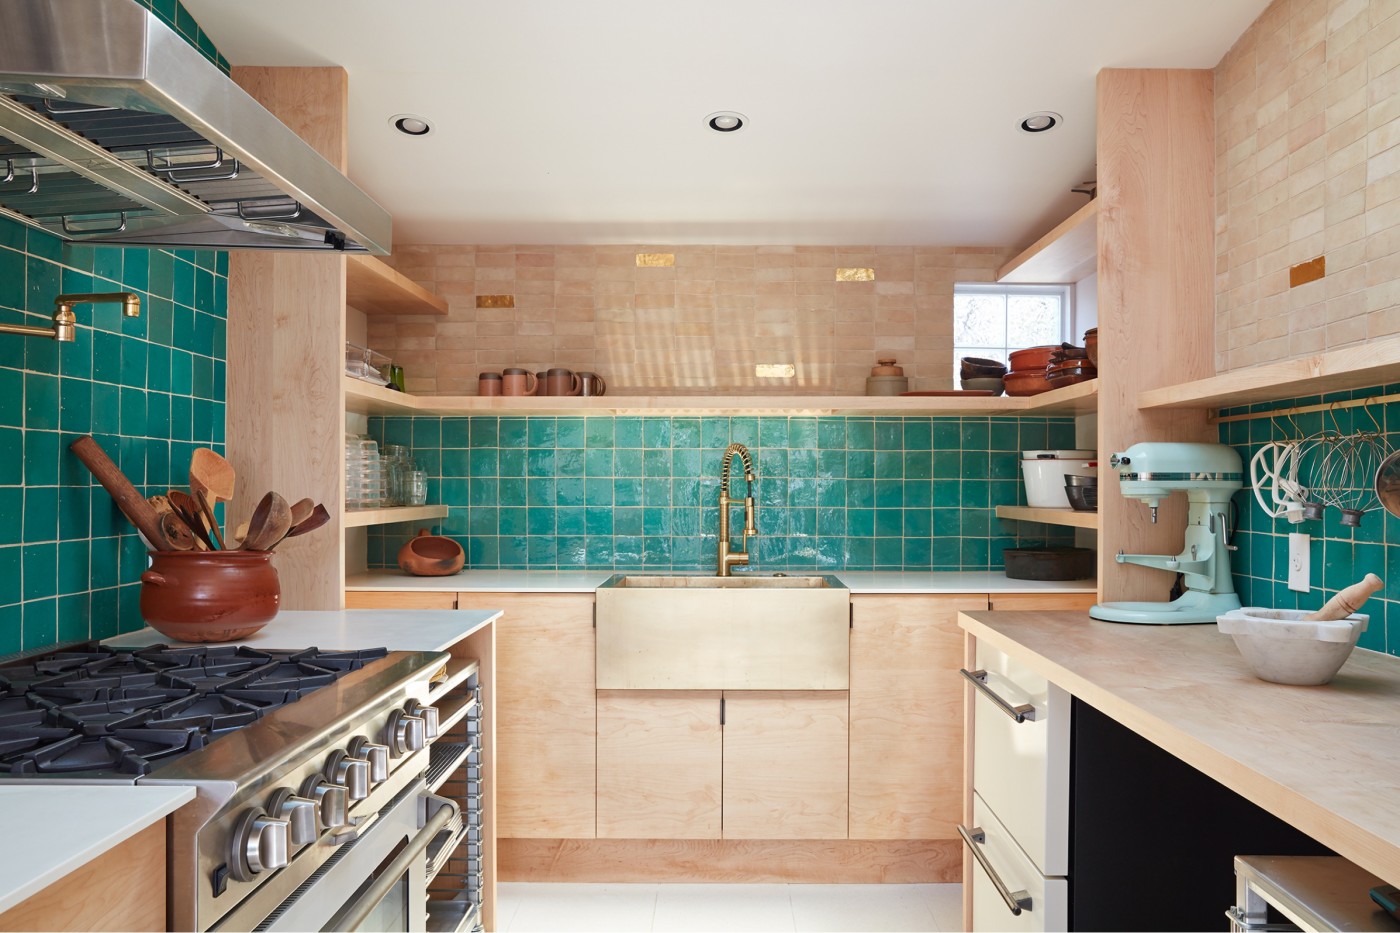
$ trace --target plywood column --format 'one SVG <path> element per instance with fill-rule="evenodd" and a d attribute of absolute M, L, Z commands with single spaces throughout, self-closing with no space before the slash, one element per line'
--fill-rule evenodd
<path fill-rule="evenodd" d="M 1142 441 L 1214 442 L 1217 436 L 1201 411 L 1138 411 L 1137 398 L 1143 390 L 1214 375 L 1214 156 L 1213 75 L 1211 71 L 1105 69 L 1097 75 L 1099 375 L 1100 393 L 1098 448 L 1103 458 Z M 1112 556 L 1121 549 L 1131 553 L 1177 553 L 1182 548 L 1186 509 L 1182 495 L 1164 503 L 1155 527 L 1145 506 L 1120 496 L 1115 472 L 1101 470 L 1099 576 L 1102 599 L 1164 599 L 1173 580 L 1162 571 L 1116 564 Z"/>
<path fill-rule="evenodd" d="M 337 253 L 242 250 L 231 252 L 228 315 L 227 455 L 239 476 L 230 514 L 236 522 L 249 515 L 262 494 L 273 489 L 291 501 L 307 496 L 325 504 L 333 519 L 325 528 L 280 544 L 273 559 L 281 579 L 284 609 L 338 609 L 344 605 L 343 469 L 344 400 L 342 382 L 345 333 L 345 258 Z M 241 86 L 341 170 L 346 168 L 347 76 L 342 68 L 279 68 L 236 67 L 231 74 Z"/>

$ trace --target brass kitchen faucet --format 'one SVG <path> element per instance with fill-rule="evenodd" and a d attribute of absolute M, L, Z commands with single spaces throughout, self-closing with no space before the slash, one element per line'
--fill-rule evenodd
<path fill-rule="evenodd" d="M 43 336 L 62 342 L 73 342 L 76 332 L 76 318 L 72 309 L 75 304 L 121 302 L 124 315 L 130 317 L 140 317 L 140 299 L 137 294 L 130 292 L 103 293 L 63 294 L 56 297 L 52 327 L 15 324 L 0 324 L 0 333 L 11 333 L 29 336 Z"/>
<path fill-rule="evenodd" d="M 744 444 L 732 443 L 723 454 L 719 500 L 719 529 L 717 575 L 723 577 L 730 576 L 733 565 L 750 563 L 747 548 L 749 539 L 758 534 L 755 522 L 755 507 L 753 491 L 755 479 L 752 456 Z M 730 508 L 734 500 L 730 496 L 730 472 L 733 458 L 737 455 L 743 461 L 746 492 L 744 499 L 744 509 L 743 550 L 731 551 Z"/>

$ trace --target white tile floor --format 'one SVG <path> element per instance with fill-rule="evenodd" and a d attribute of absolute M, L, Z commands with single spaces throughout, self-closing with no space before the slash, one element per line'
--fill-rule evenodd
<path fill-rule="evenodd" d="M 505 883 L 498 884 L 497 930 L 501 933 L 585 933 L 589 931 L 737 931 L 790 931 L 794 933 L 840 933 L 844 931 L 928 931 L 950 933 L 961 929 L 961 896 L 959 884 L 816 885 L 812 884 L 615 884 Z"/>

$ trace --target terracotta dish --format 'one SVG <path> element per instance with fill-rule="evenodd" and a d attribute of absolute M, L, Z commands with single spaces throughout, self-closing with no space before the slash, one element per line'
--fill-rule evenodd
<path fill-rule="evenodd" d="M 465 560 L 464 550 L 458 542 L 450 537 L 431 535 L 427 529 L 422 529 L 417 536 L 405 543 L 398 553 L 398 564 L 401 570 L 412 575 L 437 576 L 456 574 L 462 570 Z"/>
<path fill-rule="evenodd" d="M 1018 397 L 1029 396 L 1048 391 L 1055 387 L 1047 381 L 1045 371 L 1041 370 L 1018 371 L 1008 372 L 1004 378 L 1004 382 L 1007 395 Z"/>
<path fill-rule="evenodd" d="M 1009 354 L 1010 368 L 1011 373 L 1024 371 L 1037 370 L 1043 371 L 1050 361 L 1051 354 L 1062 348 L 1058 345 L 1046 345 L 1013 351 Z"/>
<path fill-rule="evenodd" d="M 1085 348 L 1087 353 L 1088 358 L 1096 367 L 1098 362 L 1097 349 L 1097 328 L 1091 328 L 1085 332 L 1084 337 Z"/>

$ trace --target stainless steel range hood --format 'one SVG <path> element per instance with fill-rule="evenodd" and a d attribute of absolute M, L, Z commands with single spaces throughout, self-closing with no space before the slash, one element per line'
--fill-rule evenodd
<path fill-rule="evenodd" d="M 195 248 L 332 249 L 388 254 L 391 244 L 389 214 L 164 23 L 133 0 L 0 0 L 0 214 L 75 241 Z"/>

